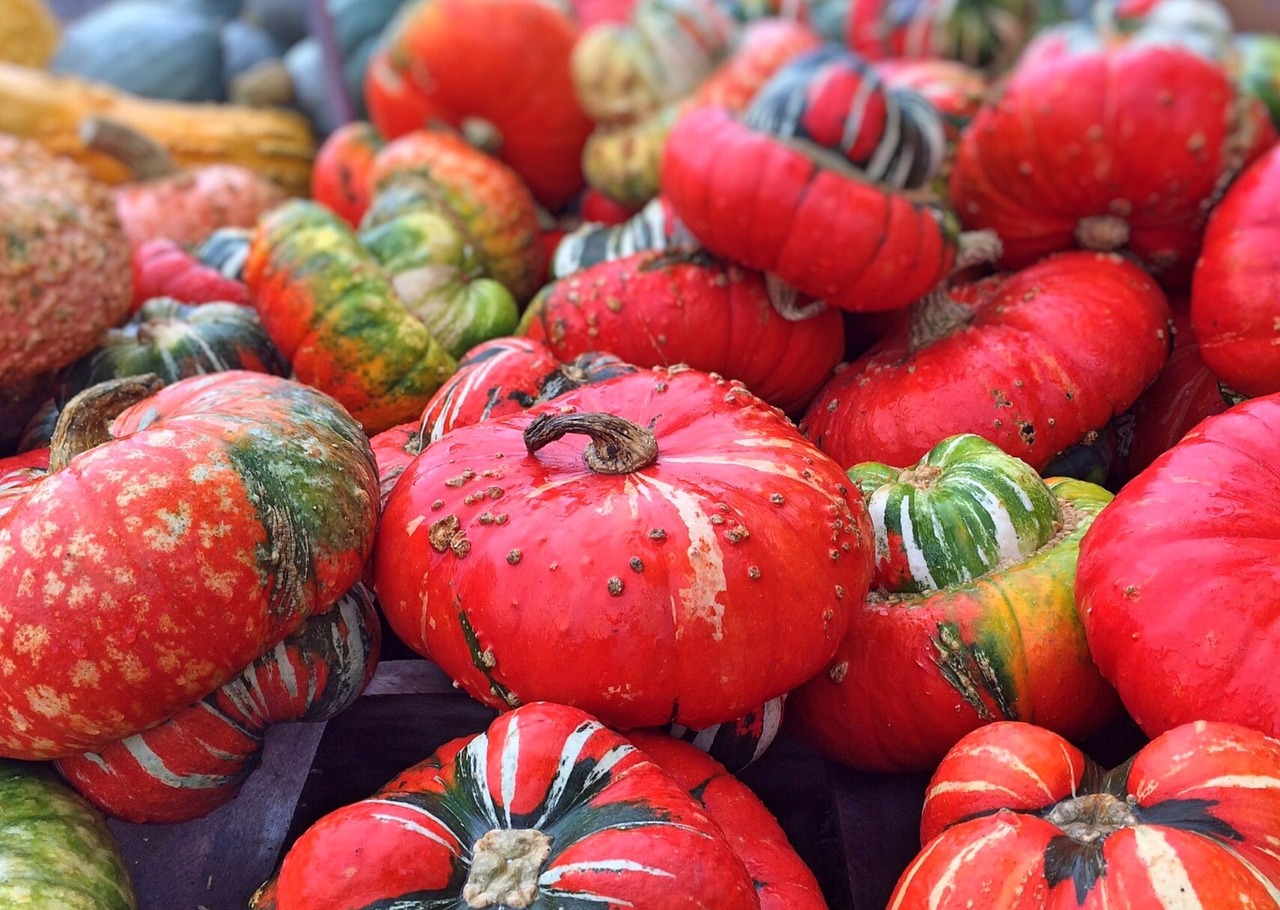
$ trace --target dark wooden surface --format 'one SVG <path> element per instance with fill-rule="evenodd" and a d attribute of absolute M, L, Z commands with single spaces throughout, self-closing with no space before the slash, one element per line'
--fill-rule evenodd
<path fill-rule="evenodd" d="M 250 895 L 273 872 L 286 846 L 323 814 L 368 795 L 407 766 L 422 760 L 447 740 L 483 730 L 496 714 L 458 691 L 438 669 L 423 660 L 385 660 L 365 695 L 351 709 L 328 723 L 286 725 L 269 730 L 262 763 L 236 800 L 201 820 L 179 825 L 137 825 L 110 821 L 127 860 L 139 897 L 139 910 L 243 910 Z M 832 910 L 882 910 L 900 871 L 915 853 L 917 823 L 926 777 L 860 774 L 825 761 L 784 732 L 767 753 L 740 775 L 774 813 L 823 886 Z"/>

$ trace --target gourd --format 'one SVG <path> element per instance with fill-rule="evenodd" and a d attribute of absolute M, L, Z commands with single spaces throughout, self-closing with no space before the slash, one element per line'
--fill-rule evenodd
<path fill-rule="evenodd" d="M 44 0 L 0 0 L 0 61 L 29 66 L 40 67 L 45 66 L 57 46 L 59 35 L 58 21 Z"/>

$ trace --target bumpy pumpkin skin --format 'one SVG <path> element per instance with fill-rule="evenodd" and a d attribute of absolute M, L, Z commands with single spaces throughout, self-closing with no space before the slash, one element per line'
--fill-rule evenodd
<path fill-rule="evenodd" d="M 259 223 L 245 267 L 245 280 L 252 291 L 262 323 L 279 350 L 292 363 L 296 378 L 335 397 L 371 435 L 416 416 L 455 367 L 454 361 L 404 305 L 371 253 L 365 250 L 343 220 L 316 203 L 296 201 L 277 208 Z"/>
<path fill-rule="evenodd" d="M 137 906 L 127 867 L 112 834 L 100 814 L 85 801 L 41 768 L 0 761 L 0 866 L 5 870 L 0 879 L 0 905 L 13 910 L 134 910 Z"/>
<path fill-rule="evenodd" d="M 1280 512 L 1274 505 L 1276 454 L 1280 449 L 1280 394 L 1247 401 L 1204 421 L 1125 486 L 1097 521 L 1082 545 L 1076 591 L 1089 646 L 1102 673 L 1114 685 L 1135 721 L 1151 736 L 1195 719 L 1221 720 L 1251 726 L 1270 735 L 1280 734 L 1280 683 L 1273 669 L 1280 604 Z"/>
<path fill-rule="evenodd" d="M 993 724 L 969 735 L 948 754 L 929 783 L 921 826 L 922 851 L 903 874 L 889 904 L 889 910 L 899 910 L 928 905 L 943 910 L 1049 910 L 1066 906 L 1094 910 L 1110 907 L 1275 907 L 1280 874 L 1271 843 L 1280 821 L 1280 803 L 1271 784 L 1280 772 L 1280 743 L 1254 730 L 1230 724 L 1195 721 L 1156 738 L 1120 767 L 1104 772 L 1062 737 L 1022 722 Z"/>
<path fill-rule="evenodd" d="M 855 614 L 836 655 L 822 672 L 788 698 L 788 721 L 823 753 L 858 768 L 884 772 L 927 771 L 968 731 L 996 720 L 1028 720 L 1073 736 L 1087 735 L 1114 718 L 1120 704 L 1091 661 L 1074 600 L 1075 567 L 1081 538 L 1112 495 L 1093 484 L 1059 478 L 1044 484 L 1027 465 L 1012 459 L 978 436 L 956 436 L 939 444 L 910 472 L 875 464 L 856 465 L 849 475 L 862 485 L 875 528 L 877 565 L 874 591 Z M 891 690 L 884 689 L 885 678 L 897 681 Z"/>
<path fill-rule="evenodd" d="M 1193 277 L 1191 315 L 1200 343 L 1200 354 L 1208 366 L 1232 389 L 1249 397 L 1280 392 L 1280 269 L 1276 254 L 1280 234 L 1280 147 L 1275 148 L 1249 168 L 1231 188 L 1214 212 L 1205 235 L 1204 246 Z"/>
<path fill-rule="evenodd" d="M 256 659 L 247 669 L 201 701 L 182 710 L 163 723 L 107 746 L 102 752 L 60 759 L 56 764 L 60 773 L 90 802 L 108 815 L 136 823 L 175 823 L 202 817 L 235 797 L 244 781 L 258 767 L 266 728 L 279 722 L 328 720 L 352 704 L 368 684 L 376 668 L 380 641 L 380 621 L 371 592 L 358 583 L 331 608 L 308 618 L 294 633 Z"/>
<path fill-rule="evenodd" d="M 840 370 L 818 393 L 801 422 L 802 431 L 824 451 L 846 467 L 865 460 L 911 465 L 941 438 L 964 432 L 979 434 L 1042 471 L 1057 454 L 1126 409 L 1157 374 L 1166 360 L 1169 343 L 1167 301 L 1156 283 L 1139 268 L 1113 255 L 1073 252 L 1056 256 L 1020 272 L 953 286 L 949 292 L 956 318 L 945 332 L 933 333 L 934 310 L 918 310 L 915 348 L 909 326 L 896 329 L 856 361 Z"/>
<path fill-rule="evenodd" d="M 578 709 L 536 702 L 498 717 L 484 734 L 449 742 L 425 761 L 406 770 L 371 797 L 328 814 L 302 835 L 284 858 L 277 883 L 262 890 L 251 906 L 281 910 L 360 910 L 393 904 L 412 910 L 440 907 L 631 907 L 658 910 L 711 907 L 721 910 L 756 910 L 759 906 L 751 875 L 720 828 L 688 792 L 634 746 Z M 506 866 L 531 887 L 517 899 L 507 888 L 483 889 L 493 871 L 493 856 L 483 857 L 485 841 L 514 828 L 533 840 L 551 838 L 548 853 Z"/>
<path fill-rule="evenodd" d="M 798 322 L 785 318 L 773 301 L 764 275 L 722 261 L 704 252 L 675 252 L 643 252 L 583 269 L 544 288 L 531 303 L 521 320 L 521 333 L 546 344 L 561 361 L 592 350 L 608 351 L 641 368 L 686 363 L 696 369 L 739 380 L 756 394 L 789 413 L 804 407 L 836 366 L 845 350 L 840 312 L 829 308 Z"/>
<path fill-rule="evenodd" d="M 355 582 L 370 551 L 377 517 L 378 489 L 373 456 L 359 427 L 331 398 L 295 382 L 262 374 L 234 371 L 182 380 L 129 408 L 109 423 L 109 441 L 73 457 L 60 471 L 27 478 L 27 485 L 0 498 L 0 636 L 12 646 L 0 663 L 0 710 L 9 720 L 0 735 L 0 756 L 42 760 L 91 751 L 157 723 L 219 687 L 315 612 L 325 609 Z"/>
<path fill-rule="evenodd" d="M 539 698 L 580 706 L 622 728 L 660 725 L 672 721 L 695 728 L 732 720 L 799 684 L 823 665 L 839 640 L 849 607 L 858 603 L 870 579 L 869 525 L 864 509 L 846 501 L 847 479 L 834 463 L 803 442 L 788 420 L 740 386 L 687 369 L 667 368 L 640 372 L 580 389 L 519 415 L 454 430 L 424 450 L 405 471 L 385 507 L 374 565 L 377 594 L 392 628 L 407 645 L 437 662 L 474 697 L 500 708 Z M 566 407 L 578 414 L 609 412 L 641 427 L 653 425 L 657 463 L 619 475 L 598 474 L 583 463 L 584 439 L 573 435 L 530 453 L 523 433 L 537 419 L 554 423 Z M 524 646 L 533 637 L 544 644 L 535 650 Z M 769 659 L 754 656 L 768 642 Z"/>
<path fill-rule="evenodd" d="M 5 388 L 69 363 L 93 348 L 101 331 L 122 321 L 130 307 L 130 251 L 109 189 L 93 180 L 81 166 L 51 153 L 31 142 L 0 134 L 0 197 L 2 201 L 5 239 L 0 255 L 0 384 Z"/>

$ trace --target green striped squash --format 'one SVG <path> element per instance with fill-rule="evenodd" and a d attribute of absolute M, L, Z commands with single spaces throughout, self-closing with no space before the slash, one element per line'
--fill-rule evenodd
<path fill-rule="evenodd" d="M 876 587 L 891 593 L 924 593 L 966 583 L 997 568 L 1022 561 L 1045 545 L 1063 524 L 1060 503 L 1039 475 L 1027 464 L 978 435 L 960 434 L 941 441 L 913 467 L 902 470 L 872 461 L 856 465 L 847 471 L 867 502 L 875 529 Z"/>
<path fill-rule="evenodd" d="M 135 898 L 123 859 L 113 837 L 100 813 L 38 765 L 0 761 L 0 906 L 8 910 L 137 910 Z"/>

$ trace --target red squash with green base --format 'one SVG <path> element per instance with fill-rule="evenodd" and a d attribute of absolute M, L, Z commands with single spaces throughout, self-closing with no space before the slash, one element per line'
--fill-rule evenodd
<path fill-rule="evenodd" d="M 91 751 L 151 726 L 216 690 L 313 614 L 329 608 L 357 579 L 372 546 L 379 495 L 373 458 L 360 427 L 332 399 L 304 385 L 264 374 L 234 371 L 187 379 L 156 391 L 156 383 L 134 378 L 95 387 L 69 402 L 53 440 L 48 473 L 25 471 L 0 499 L 0 590 L 5 591 L 0 636 L 9 646 L 0 662 L 0 710 L 8 720 L 0 736 L 0 756 L 44 760 Z"/>
<path fill-rule="evenodd" d="M 908 910 L 926 905 L 937 910 L 1055 910 L 1059 908 L 1271 908 L 1280 897 L 1280 864 L 1274 850 L 1275 831 L 1280 830 L 1280 743 L 1254 730 L 1230 724 L 1195 721 L 1164 733 L 1119 767 L 1105 772 L 1062 737 L 1025 723 L 999 723 L 973 732 L 946 755 L 929 784 L 921 824 L 922 851 L 903 874 L 889 903 L 889 910 Z"/>

